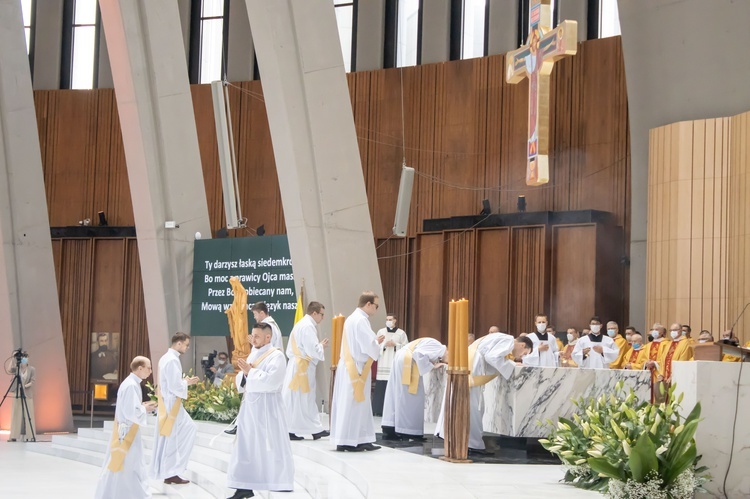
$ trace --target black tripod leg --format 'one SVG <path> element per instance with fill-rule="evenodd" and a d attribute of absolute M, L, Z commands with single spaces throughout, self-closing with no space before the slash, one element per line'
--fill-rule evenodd
<path fill-rule="evenodd" d="M 31 419 L 31 414 L 28 408 L 28 400 L 25 394 L 25 390 L 21 384 L 22 417 L 22 428 L 24 428 L 27 421 L 28 421 L 28 427 L 30 428 L 32 437 L 31 441 L 36 441 L 35 436 L 34 430 Z M 21 434 L 24 436 L 26 435 L 25 431 Z"/>
<path fill-rule="evenodd" d="M 3 397 L 2 401 L 0 401 L 0 406 L 1 408 L 11 390 L 13 389 L 14 384 L 15 382 L 16 384 L 18 375 L 16 375 L 11 382 L 4 396 Z"/>

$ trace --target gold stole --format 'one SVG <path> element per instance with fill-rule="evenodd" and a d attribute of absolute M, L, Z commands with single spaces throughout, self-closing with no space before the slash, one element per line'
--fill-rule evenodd
<path fill-rule="evenodd" d="M 307 369 L 312 358 L 308 356 L 303 356 L 298 346 L 295 338 L 292 334 L 289 341 L 294 356 L 296 360 L 296 371 L 288 388 L 292 391 L 301 391 L 301 393 L 309 393 L 310 389 Z"/>
<path fill-rule="evenodd" d="M 365 382 L 370 371 L 373 360 L 372 358 L 368 358 L 360 374 L 357 370 L 356 364 L 349 350 L 346 331 L 343 332 L 342 351 L 346 368 L 354 391 L 354 400 L 357 402 L 363 402 L 365 399 Z"/>
<path fill-rule="evenodd" d="M 122 470 L 126 456 L 134 440 L 139 428 L 139 424 L 133 424 L 122 441 L 119 438 L 119 425 L 117 420 L 115 418 L 113 432 L 110 443 L 110 460 L 108 465 L 108 469 L 115 473 Z"/>
<path fill-rule="evenodd" d="M 406 346 L 401 379 L 402 385 L 409 385 L 409 394 L 416 394 L 418 390 L 418 384 L 420 376 L 418 368 L 414 365 L 413 358 L 413 353 L 416 347 L 424 338 L 420 338 L 411 342 Z"/>
<path fill-rule="evenodd" d="M 157 426 L 159 433 L 159 435 L 167 437 L 171 435 L 173 427 L 182 405 L 182 398 L 177 397 L 169 413 L 167 414 L 164 402 L 159 389 L 158 389 L 157 394 L 158 405 L 157 414 Z"/>
<path fill-rule="evenodd" d="M 482 386 L 488 383 L 498 376 L 497 374 L 489 375 L 473 375 L 469 374 L 469 386 L 472 387 Z M 469 347 L 468 360 L 470 374 L 473 368 L 476 352 L 480 343 L 486 338 L 490 336 L 489 334 L 472 343 Z M 505 358 L 509 358 L 511 354 Z"/>

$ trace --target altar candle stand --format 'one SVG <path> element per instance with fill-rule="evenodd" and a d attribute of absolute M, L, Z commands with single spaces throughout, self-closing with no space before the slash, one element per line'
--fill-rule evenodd
<path fill-rule="evenodd" d="M 468 350 L 468 300 L 462 299 L 457 302 L 453 301 L 449 303 L 448 333 L 449 341 L 448 349 L 449 355 L 448 375 L 445 399 L 444 426 L 444 441 L 445 455 L 440 459 L 455 463 L 471 463 L 468 459 L 469 415 Z"/>
<path fill-rule="evenodd" d="M 332 416 L 333 398 L 337 366 L 340 358 L 342 337 L 345 317 L 340 314 L 332 318 L 331 364 L 331 373 L 329 389 L 329 428 L 330 426 L 330 421 Z"/>

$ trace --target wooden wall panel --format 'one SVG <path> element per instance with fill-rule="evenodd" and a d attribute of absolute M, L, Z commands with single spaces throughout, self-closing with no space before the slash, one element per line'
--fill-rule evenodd
<path fill-rule="evenodd" d="M 129 362 L 137 355 L 149 355 L 149 343 L 140 266 L 137 244 L 136 239 L 129 239 L 125 241 L 124 268 L 124 290 L 122 306 L 121 345 L 121 372 L 129 372 Z M 158 362 L 158 358 L 151 361 Z"/>
<path fill-rule="evenodd" d="M 509 332 L 515 335 L 525 332 L 531 332 L 536 314 L 546 311 L 545 296 L 545 273 L 548 267 L 546 260 L 546 231 L 545 226 L 539 227 L 512 227 L 511 232 L 511 258 L 510 311 Z"/>
<path fill-rule="evenodd" d="M 415 313 L 419 318 L 417 330 L 409 333 L 410 338 L 425 336 L 433 337 L 444 343 L 447 342 L 447 328 L 443 327 L 447 318 L 447 307 L 445 297 L 445 255 L 444 236 L 442 233 L 422 234 L 418 236 L 416 251 L 420 252 L 416 263 L 417 267 L 415 302 Z"/>
<path fill-rule="evenodd" d="M 750 301 L 750 229 L 750 216 L 747 211 L 750 204 L 750 111 L 731 118 L 730 148 L 729 152 L 731 167 L 728 177 L 729 201 L 727 205 L 729 238 L 727 270 L 728 279 L 727 284 L 728 291 L 727 310 L 730 327 L 740 315 Z M 734 331 L 743 343 L 750 341 L 750 315 L 746 312 L 737 322 Z"/>
<path fill-rule="evenodd" d="M 93 245 L 92 293 L 91 298 L 91 332 L 113 332 L 120 333 L 122 317 L 122 306 L 124 286 L 124 265 L 125 247 L 123 239 L 94 239 Z"/>
<path fill-rule="evenodd" d="M 550 321 L 559 331 L 575 326 L 579 332 L 593 314 L 600 314 L 604 321 L 612 319 L 596 308 L 596 273 L 597 243 L 597 227 L 593 225 L 581 225 L 577 226 L 559 226 L 552 228 L 553 248 L 551 260 L 551 294 Z"/>
<path fill-rule="evenodd" d="M 510 272 L 510 229 L 506 228 L 477 230 L 476 255 L 476 299 L 474 332 L 478 336 L 487 332 L 491 326 L 498 326 L 501 331 L 509 331 L 509 310 L 510 296 L 509 292 Z"/>

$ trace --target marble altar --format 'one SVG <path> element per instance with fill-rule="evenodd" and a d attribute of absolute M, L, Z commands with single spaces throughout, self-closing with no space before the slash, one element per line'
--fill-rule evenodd
<path fill-rule="evenodd" d="M 747 422 L 750 417 L 750 364 L 746 363 L 699 361 L 692 362 L 674 362 L 673 366 L 672 381 L 677 385 L 676 393 L 683 393 L 684 397 L 681 405 L 687 415 L 700 400 L 702 409 L 701 416 L 703 420 L 699 425 L 695 436 L 698 455 L 703 456 L 699 464 L 707 466 L 713 479 L 704 485 L 707 493 L 698 494 L 698 497 L 750 497 L 750 475 L 747 471 L 750 467 L 750 426 Z M 734 447 L 732 451 L 732 436 L 734 430 Z M 731 466 L 727 475 L 727 471 L 731 457 Z M 726 490 L 723 488 L 726 475 Z"/>
<path fill-rule="evenodd" d="M 624 380 L 626 389 L 631 386 L 640 400 L 648 400 L 650 396 L 650 374 L 646 371 L 528 367 L 516 366 L 512 377 L 508 380 L 498 377 L 483 387 L 485 410 L 483 424 L 485 432 L 515 437 L 546 437 L 548 430 L 536 424 L 547 419 L 555 421 L 560 417 L 570 417 L 574 411 L 573 399 L 586 398 L 612 392 L 618 381 Z M 425 422 L 433 422 L 437 420 L 445 384 L 445 370 L 434 370 L 424 377 L 426 398 L 425 403 Z"/>

